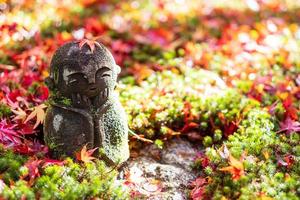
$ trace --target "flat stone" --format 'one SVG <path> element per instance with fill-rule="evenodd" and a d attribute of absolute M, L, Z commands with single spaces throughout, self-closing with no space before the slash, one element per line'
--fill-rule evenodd
<path fill-rule="evenodd" d="M 141 148 L 140 156 L 136 158 L 131 158 L 127 163 L 126 169 L 129 174 L 129 179 L 133 186 L 134 193 L 139 193 L 147 199 L 156 200 L 160 199 L 177 200 L 181 200 L 188 199 L 189 191 L 189 186 L 192 181 L 196 179 L 197 175 L 197 172 L 192 170 L 191 165 L 199 149 L 195 147 L 187 140 L 179 138 L 175 138 L 164 145 L 163 149 L 159 149 L 154 145 L 149 145 L 142 149 Z"/>

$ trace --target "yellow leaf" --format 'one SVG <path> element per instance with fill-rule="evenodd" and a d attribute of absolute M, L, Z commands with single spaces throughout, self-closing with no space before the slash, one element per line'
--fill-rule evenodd
<path fill-rule="evenodd" d="M 231 155 L 229 157 L 229 164 L 234 167 L 238 169 L 243 169 L 243 163 L 240 161 L 236 159 Z"/>
<path fill-rule="evenodd" d="M 288 92 L 283 92 L 278 94 L 277 94 L 281 100 L 283 100 L 288 99 L 286 98 L 290 95 L 289 94 Z"/>
<path fill-rule="evenodd" d="M 49 76 L 49 72 L 47 70 L 43 70 L 42 73 L 42 77 L 45 78 Z"/>
<path fill-rule="evenodd" d="M 269 159 L 270 156 L 268 151 L 266 150 L 262 152 L 266 160 Z"/>
<path fill-rule="evenodd" d="M 273 198 L 267 196 L 263 193 L 258 196 L 260 197 L 259 200 L 273 200 Z"/>
<path fill-rule="evenodd" d="M 45 104 L 41 104 L 37 106 L 36 106 L 30 110 L 32 110 L 31 114 L 27 117 L 27 118 L 24 123 L 25 123 L 34 118 L 36 118 L 36 122 L 34 126 L 34 130 L 39 124 L 42 124 L 44 120 L 45 116 L 45 112 L 44 110 L 47 106 Z"/>
<path fill-rule="evenodd" d="M 26 112 L 19 107 L 18 106 L 17 110 L 12 110 L 13 113 L 16 114 L 16 117 L 14 117 L 14 120 L 22 120 L 22 122 L 25 120 L 27 115 Z"/>

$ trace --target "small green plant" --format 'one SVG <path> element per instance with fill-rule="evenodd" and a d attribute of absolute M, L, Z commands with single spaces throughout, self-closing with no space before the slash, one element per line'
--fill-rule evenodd
<path fill-rule="evenodd" d="M 24 198 L 33 200 L 37 198 L 44 199 L 91 199 L 95 198 L 106 199 L 113 199 L 117 200 L 128 199 L 128 191 L 121 181 L 117 180 L 117 171 L 106 166 L 103 161 L 97 160 L 94 162 L 82 163 L 80 164 L 75 162 L 68 158 L 59 164 L 52 163 L 47 163 L 47 161 L 39 160 L 32 162 L 23 156 L 15 154 L 11 151 L 7 150 L 1 150 L 0 167 L 0 171 L 2 175 L 2 186 L 1 197 L 7 199 L 19 199 Z"/>
<path fill-rule="evenodd" d="M 11 111 L 10 107 L 8 105 L 1 103 L 0 104 L 0 118 L 9 116 L 12 112 Z"/>

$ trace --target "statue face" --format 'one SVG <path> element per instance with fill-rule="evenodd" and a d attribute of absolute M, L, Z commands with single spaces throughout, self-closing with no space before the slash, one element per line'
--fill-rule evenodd
<path fill-rule="evenodd" d="M 57 86 L 58 90 L 60 91 L 63 96 L 69 97 L 73 94 L 77 94 L 84 95 L 90 98 L 92 98 L 100 94 L 100 92 L 106 89 L 108 92 L 113 90 L 115 86 L 116 82 L 116 77 L 114 69 L 117 67 L 114 61 L 107 60 L 100 63 L 96 63 L 91 61 L 84 65 L 79 66 L 74 65 L 64 66 L 63 71 L 59 73 L 59 80 Z"/>

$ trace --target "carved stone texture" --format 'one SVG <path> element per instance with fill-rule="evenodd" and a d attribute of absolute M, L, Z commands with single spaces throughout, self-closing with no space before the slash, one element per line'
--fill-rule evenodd
<path fill-rule="evenodd" d="M 51 92 L 50 105 L 46 113 L 44 128 L 45 141 L 50 148 L 55 157 L 65 155 L 74 157 L 74 153 L 80 150 L 85 144 L 89 148 L 99 147 L 101 153 L 97 155 L 111 165 L 119 164 L 127 160 L 129 156 L 128 137 L 128 128 L 126 115 L 124 110 L 120 103 L 118 98 L 114 91 L 117 81 L 117 77 L 120 72 L 120 68 L 115 62 L 113 57 L 106 47 L 97 42 L 92 42 L 93 46 L 87 43 L 70 42 L 59 48 L 55 53 L 51 61 L 50 68 L 50 75 L 47 79 L 46 82 Z"/>

